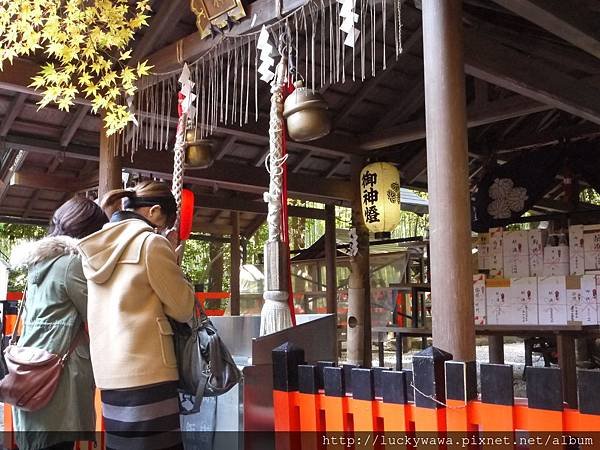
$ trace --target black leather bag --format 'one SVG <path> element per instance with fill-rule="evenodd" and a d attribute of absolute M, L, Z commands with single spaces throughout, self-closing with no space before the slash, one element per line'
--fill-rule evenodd
<path fill-rule="evenodd" d="M 227 348 L 218 335 L 217 330 L 199 306 L 199 317 L 194 317 L 190 324 L 177 322 L 171 319 L 170 320 L 174 334 L 174 342 L 179 374 L 179 391 L 185 396 L 193 396 L 193 408 L 187 409 L 181 404 L 181 414 L 193 414 L 199 411 L 203 398 L 221 395 L 227 392 L 241 380 L 242 375 Z"/>

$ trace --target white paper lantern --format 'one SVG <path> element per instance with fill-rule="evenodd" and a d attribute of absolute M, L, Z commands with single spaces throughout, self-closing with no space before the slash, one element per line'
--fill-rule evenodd
<path fill-rule="evenodd" d="M 370 232 L 378 234 L 383 233 L 388 234 L 400 223 L 400 179 L 398 170 L 392 164 L 381 162 L 366 165 L 361 172 L 360 179 L 362 209 L 364 222 Z"/>

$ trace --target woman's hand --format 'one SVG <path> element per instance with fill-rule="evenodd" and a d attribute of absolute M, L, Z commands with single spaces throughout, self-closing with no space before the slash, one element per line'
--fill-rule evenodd
<path fill-rule="evenodd" d="M 174 228 L 170 228 L 172 229 L 167 229 L 163 234 L 169 241 L 171 244 L 174 251 L 177 251 L 177 249 L 179 245 L 179 239 L 178 230 Z"/>

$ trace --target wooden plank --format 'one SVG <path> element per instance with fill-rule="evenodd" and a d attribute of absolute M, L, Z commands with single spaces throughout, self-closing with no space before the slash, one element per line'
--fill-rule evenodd
<path fill-rule="evenodd" d="M 231 218 L 232 229 L 231 236 L 231 257 L 230 288 L 230 311 L 232 316 L 240 316 L 240 268 L 241 260 L 240 237 L 239 212 L 235 211 L 231 211 Z"/>
<path fill-rule="evenodd" d="M 236 137 L 234 136 L 227 136 L 223 141 L 218 151 L 215 155 L 215 160 L 220 160 L 228 153 L 234 148 L 236 141 Z"/>
<path fill-rule="evenodd" d="M 169 28 L 177 24 L 182 18 L 190 13 L 188 0 L 172 0 L 161 3 L 159 10 L 151 20 L 148 28 L 140 40 L 136 44 L 129 64 L 135 64 L 147 55 L 152 49 L 157 42 Z"/>
<path fill-rule="evenodd" d="M 10 181 L 10 185 L 26 186 L 31 188 L 38 189 L 61 192 L 78 192 L 98 186 L 98 174 L 92 175 L 87 175 L 80 178 L 76 178 L 61 176 L 28 170 L 21 170 L 14 173 Z"/>
<path fill-rule="evenodd" d="M 243 212 L 248 212 L 267 215 L 267 204 L 262 201 L 254 201 L 243 198 L 242 199 L 220 196 L 215 196 L 203 194 L 195 194 L 197 208 L 205 209 L 225 210 Z M 289 215 L 293 217 L 302 217 L 323 220 L 325 219 L 325 211 L 321 209 L 295 206 L 290 205 L 288 208 Z"/>
<path fill-rule="evenodd" d="M 12 64 L 5 62 L 3 69 L 0 73 L 0 88 L 27 94 L 36 94 L 36 91 L 28 86 L 31 82 L 32 77 L 36 76 L 40 69 L 39 65 L 24 59 L 15 59 Z"/>
<path fill-rule="evenodd" d="M 578 404 L 577 393 L 576 359 L 575 350 L 575 339 L 573 335 L 560 333 L 557 337 L 557 349 L 559 362 L 559 366 L 561 370 L 562 386 L 564 401 L 568 404 L 570 408 L 577 409 Z"/>
<path fill-rule="evenodd" d="M 62 134 L 60 139 L 60 143 L 62 147 L 67 147 L 71 141 L 73 137 L 88 113 L 91 109 L 91 106 L 83 105 L 79 105 L 75 114 L 71 119 L 70 123 L 64 130 Z"/>
<path fill-rule="evenodd" d="M 269 149 L 267 148 L 251 163 L 255 167 L 260 167 L 264 165 L 266 159 L 269 154 Z"/>
<path fill-rule="evenodd" d="M 325 222 L 325 248 L 326 270 L 326 299 L 327 313 L 336 314 L 337 310 L 337 287 L 336 264 L 337 251 L 336 240 L 336 226 L 335 205 L 327 204 L 325 208 L 326 217 Z"/>
<path fill-rule="evenodd" d="M 329 178 L 333 176 L 346 162 L 347 158 L 343 157 L 338 159 L 339 160 L 333 164 L 331 168 L 326 172 L 324 176 L 325 178 Z"/>
<path fill-rule="evenodd" d="M 246 165 L 216 161 L 209 169 L 186 170 L 185 182 L 212 186 L 216 185 L 231 189 L 262 194 L 268 188 L 268 173 L 262 169 L 250 167 Z M 300 198 L 320 200 L 327 199 L 337 199 L 348 205 L 351 194 L 350 183 L 345 181 L 310 177 L 290 174 L 288 180 L 288 189 L 291 195 Z M 66 149 L 61 148 L 57 144 L 46 141 L 14 137 L 10 137 L 6 143 L 12 148 L 53 155 L 62 154 L 66 158 L 75 158 L 99 161 L 97 149 L 72 145 Z M 130 158 L 125 158 L 122 164 L 124 168 L 134 169 L 138 172 L 155 175 L 169 180 L 172 176 L 172 156 L 166 152 L 148 151 L 139 151 L 135 154 L 133 163 Z M 120 171 L 118 181 L 121 182 Z"/>
<path fill-rule="evenodd" d="M 470 205 L 468 181 L 468 145 L 464 66 L 463 58 L 462 1 L 429 0 L 422 3 L 425 97 L 427 132 L 427 157 L 430 231 L 431 296 L 444 301 L 432 303 L 432 334 L 434 346 L 452 354 L 457 361 L 475 361 L 475 328 L 473 318 L 473 292 L 470 280 L 472 272 Z"/>
<path fill-rule="evenodd" d="M 192 228 L 192 232 L 203 233 L 213 234 L 220 235 L 231 235 L 232 231 L 232 227 L 229 225 L 214 225 L 214 224 L 199 222 L 201 223 L 195 223 Z"/>
<path fill-rule="evenodd" d="M 424 106 L 424 96 L 423 81 L 421 78 L 411 89 L 397 105 L 390 107 L 375 126 L 376 131 L 384 130 L 394 124 L 403 122 L 408 119 L 422 107 Z"/>
<path fill-rule="evenodd" d="M 486 105 L 475 105 L 469 108 L 467 112 L 467 126 L 471 128 L 545 110 L 551 109 L 552 107 L 527 98 L 519 96 L 516 96 L 492 102 Z M 375 150 L 422 139 L 426 136 L 425 123 L 422 119 L 416 121 L 410 122 L 381 131 L 370 133 L 362 137 L 360 148 L 364 150 Z"/>
<path fill-rule="evenodd" d="M 4 172 L 0 180 L 0 203 L 1 205 L 7 194 L 11 184 L 10 181 L 15 172 L 19 171 L 27 157 L 28 152 L 20 149 L 10 148 L 10 153 L 4 164 L 4 167 L 0 167 L 0 169 Z"/>
<path fill-rule="evenodd" d="M 243 232 L 244 237 L 248 239 L 252 237 L 254 234 L 266 220 L 266 216 L 258 216 L 249 223 L 245 228 Z"/>
<path fill-rule="evenodd" d="M 5 115 L 0 126 L 0 137 L 6 137 L 11 127 L 15 120 L 22 111 L 25 105 L 25 102 L 29 94 L 19 93 L 15 95 L 10 104 L 8 114 Z"/>
<path fill-rule="evenodd" d="M 554 67 L 498 43 L 486 36 L 469 28 L 465 32 L 465 69 L 466 73 L 506 89 L 511 90 L 552 107 L 560 109 L 587 120 L 600 124 L 600 89 L 583 81 L 561 72 Z"/>
<path fill-rule="evenodd" d="M 298 173 L 299 171 L 307 161 L 311 158 L 312 154 L 310 151 L 305 153 L 299 161 L 295 165 L 290 172 L 294 173 Z"/>
<path fill-rule="evenodd" d="M 492 0 L 498 4 L 568 42 L 600 59 L 600 34 L 598 30 L 598 25 L 589 14 L 586 14 L 586 7 L 575 0 L 564 2 L 553 0 Z"/>
<path fill-rule="evenodd" d="M 373 91 L 377 86 L 398 75 L 394 69 L 404 64 L 402 56 L 410 52 L 412 48 L 416 46 L 421 41 L 422 35 L 422 29 L 420 26 L 403 45 L 403 52 L 398 59 L 394 53 L 388 57 L 387 65 L 387 69 L 379 72 L 376 76 L 363 83 L 363 86 L 356 95 L 352 96 L 350 102 L 344 106 L 335 119 L 334 125 L 337 126 L 353 113 L 356 109 L 363 101 L 371 96 Z"/>

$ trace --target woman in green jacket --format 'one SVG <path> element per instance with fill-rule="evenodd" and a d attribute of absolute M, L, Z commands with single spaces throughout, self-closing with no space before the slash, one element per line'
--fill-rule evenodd
<path fill-rule="evenodd" d="M 78 240 L 100 229 L 108 220 L 104 213 L 91 199 L 75 197 L 64 204 L 54 213 L 47 238 L 23 244 L 13 250 L 11 261 L 13 267 L 25 267 L 28 272 L 28 284 L 22 335 L 17 345 L 41 348 L 53 353 L 64 354 L 85 322 L 87 313 L 87 283 L 82 270 L 81 260 L 77 250 Z M 95 389 L 89 353 L 89 343 L 86 338 L 70 356 L 63 370 L 56 392 L 48 405 L 38 411 L 28 412 L 13 406 L 14 426 L 17 444 L 21 450 L 72 450 L 76 440 L 92 440 L 95 427 L 94 395 Z"/>

